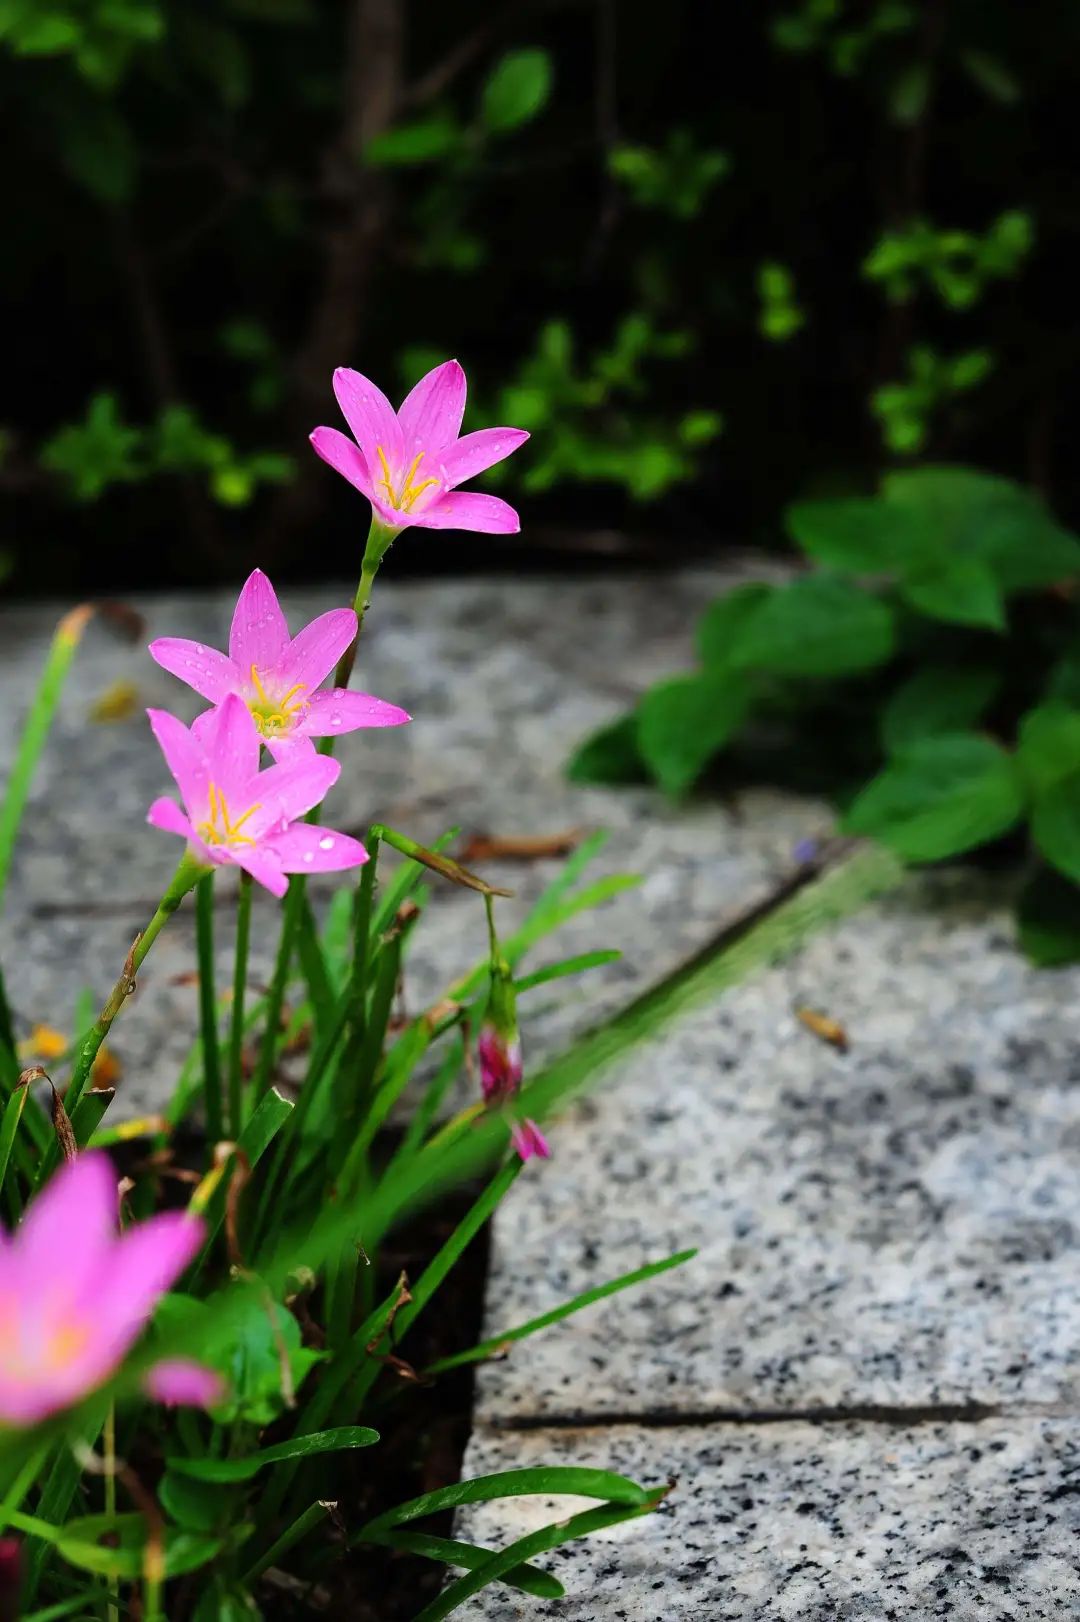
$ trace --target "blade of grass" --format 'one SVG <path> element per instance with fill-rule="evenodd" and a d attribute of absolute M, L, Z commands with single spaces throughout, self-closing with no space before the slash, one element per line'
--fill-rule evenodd
<path fill-rule="evenodd" d="M 242 1128 L 243 1094 L 243 1070 L 242 1063 L 244 1024 L 244 1000 L 246 994 L 253 884 L 250 874 L 241 871 L 238 897 L 228 1075 L 228 1126 L 230 1134 L 234 1139 L 240 1136 Z"/>
<path fill-rule="evenodd" d="M 575 1539 L 616 1525 L 622 1522 L 651 1512 L 659 1501 L 659 1497 L 644 1507 L 611 1506 L 586 1511 L 572 1517 L 552 1523 L 516 1541 L 443 1591 L 441 1595 L 416 1616 L 415 1622 L 439 1622 L 490 1583 L 500 1580 L 520 1563 Z"/>
<path fill-rule="evenodd" d="M 553 963 L 514 981 L 515 992 L 519 994 L 551 981 L 585 972 L 593 968 L 622 959 L 622 951 L 615 949 L 604 949 L 575 956 Z"/>
<path fill-rule="evenodd" d="M 399 1504 L 375 1517 L 350 1538 L 350 1546 L 386 1529 L 396 1528 L 429 1515 L 471 1504 L 513 1497 L 538 1495 L 553 1496 L 569 1495 L 604 1500 L 607 1504 L 640 1509 L 652 1509 L 656 1494 L 625 1477 L 606 1471 L 581 1466 L 534 1466 L 490 1473 L 448 1485 Z"/>
<path fill-rule="evenodd" d="M 599 1286 L 591 1288 L 559 1306 L 513 1329 L 505 1331 L 465 1351 L 436 1360 L 425 1369 L 425 1375 L 434 1375 L 465 1364 L 482 1360 L 498 1353 L 507 1346 L 566 1318 L 600 1300 L 655 1277 L 694 1258 L 699 1253 L 693 1248 L 677 1253 L 661 1261 L 648 1264 Z"/>
<path fill-rule="evenodd" d="M 215 979 L 213 935 L 214 875 L 212 870 L 202 878 L 196 888 L 196 932 L 202 1066 L 207 1135 L 211 1144 L 217 1143 L 224 1136 L 224 1121 L 220 1056 L 218 1042 L 218 1019 Z"/>
<path fill-rule="evenodd" d="M 312 1505 L 297 1518 L 265 1552 L 260 1558 L 243 1573 L 240 1581 L 246 1586 L 250 1586 L 270 1567 L 279 1563 L 282 1556 L 324 1520 L 335 1505 L 327 1501 L 318 1501 Z"/>
<path fill-rule="evenodd" d="M 474 1570 L 498 1552 L 456 1540 L 433 1536 L 420 1532 L 389 1530 L 361 1540 L 424 1557 L 445 1564 Z M 538 1598 L 557 1599 L 564 1597 L 565 1589 L 557 1579 L 540 1568 L 524 1564 L 510 1568 L 500 1580 L 508 1586 Z"/>

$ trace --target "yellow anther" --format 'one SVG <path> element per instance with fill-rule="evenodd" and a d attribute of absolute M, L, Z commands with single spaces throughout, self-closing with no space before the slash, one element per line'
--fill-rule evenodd
<path fill-rule="evenodd" d="M 384 476 L 376 482 L 379 487 L 385 490 L 388 504 L 399 511 L 410 511 L 420 495 L 428 488 L 439 484 L 439 479 L 433 476 L 414 484 L 413 479 L 426 452 L 422 451 L 417 453 L 403 479 L 399 490 L 395 490 L 388 462 L 382 447 L 377 445 L 376 451 Z"/>
<path fill-rule="evenodd" d="M 302 682 L 295 683 L 281 698 L 275 701 L 268 695 L 260 678 L 255 663 L 250 666 L 251 681 L 257 695 L 255 701 L 249 701 L 249 709 L 259 731 L 264 736 L 275 736 L 279 730 L 288 728 L 304 704 L 304 700 L 295 696 L 307 690 L 307 684 Z"/>
<path fill-rule="evenodd" d="M 233 823 L 224 794 L 214 783 L 210 782 L 208 792 L 210 819 L 196 826 L 196 831 L 206 844 L 225 845 L 253 845 L 257 842 L 251 837 L 242 833 L 241 829 L 262 806 L 258 803 L 254 804 Z"/>

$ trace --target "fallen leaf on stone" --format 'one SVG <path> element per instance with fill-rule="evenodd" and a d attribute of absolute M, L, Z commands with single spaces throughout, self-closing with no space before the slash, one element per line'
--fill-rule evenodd
<path fill-rule="evenodd" d="M 797 1006 L 794 1010 L 796 1018 L 820 1040 L 843 1052 L 847 1052 L 849 1047 L 849 1038 L 845 1027 L 835 1019 L 805 1006 Z"/>
<path fill-rule="evenodd" d="M 108 686 L 92 703 L 89 710 L 89 716 L 92 721 L 100 723 L 109 723 L 127 720 L 136 712 L 139 702 L 138 690 L 133 682 L 125 679 L 119 679 Z"/>
<path fill-rule="evenodd" d="M 574 828 L 550 835 L 526 836 L 497 836 L 478 833 L 470 836 L 460 854 L 462 862 L 498 859 L 524 861 L 564 856 L 572 852 L 584 839 L 585 829 Z"/>

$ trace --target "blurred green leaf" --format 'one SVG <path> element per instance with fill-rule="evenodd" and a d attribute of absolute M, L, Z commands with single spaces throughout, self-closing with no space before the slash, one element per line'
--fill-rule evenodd
<path fill-rule="evenodd" d="M 920 670 L 892 694 L 882 714 L 881 731 L 883 745 L 889 753 L 897 753 L 926 737 L 964 730 L 975 723 L 994 699 L 1003 684 L 1001 674 L 987 667 L 933 665 Z"/>
<path fill-rule="evenodd" d="M 449 112 L 435 112 L 423 118 L 388 130 L 373 138 L 364 149 L 364 159 L 367 164 L 378 167 L 400 167 L 428 163 L 445 157 L 461 145 L 463 133 L 456 119 Z"/>
<path fill-rule="evenodd" d="M 696 640 L 699 657 L 707 668 L 726 665 L 736 638 L 749 617 L 767 600 L 774 588 L 762 583 L 752 582 L 735 588 L 713 602 L 698 622 Z"/>
<path fill-rule="evenodd" d="M 638 741 L 638 722 L 636 712 L 632 712 L 596 731 L 578 746 L 567 767 L 567 776 L 571 781 L 610 784 L 626 784 L 644 781 L 646 777 Z"/>
<path fill-rule="evenodd" d="M 902 591 L 907 601 L 930 617 L 952 623 L 1005 630 L 1006 621 L 1001 589 L 987 564 L 976 558 L 944 554 L 937 563 L 914 570 L 903 580 Z"/>
<path fill-rule="evenodd" d="M 956 733 L 927 737 L 904 748 L 856 798 L 844 822 L 847 832 L 878 839 L 908 862 L 938 861 L 985 843 L 1008 831 L 1023 813 L 1023 798 L 1019 776 L 1011 757 L 991 740 L 974 734 Z"/>
<path fill-rule="evenodd" d="M 640 702 L 638 713 L 638 741 L 642 756 L 665 792 L 677 797 L 691 787 L 712 758 L 740 727 L 748 709 L 750 694 L 746 681 L 734 671 L 715 670 L 665 681 L 649 690 Z"/>
<path fill-rule="evenodd" d="M 775 591 L 751 613 L 734 639 L 729 659 L 739 668 L 761 670 L 789 676 L 840 676 L 886 663 L 894 651 L 895 627 L 892 611 L 886 603 L 840 579 L 813 574 Z"/>
<path fill-rule="evenodd" d="M 822 565 L 846 573 L 866 575 L 891 571 L 934 558 L 938 550 L 933 537 L 912 513 L 897 505 L 887 503 L 876 497 L 798 502 L 786 510 L 785 521 L 788 533 L 806 554 Z"/>
<path fill-rule="evenodd" d="M 1019 724 L 1017 739 L 1017 763 L 1030 791 L 1037 799 L 1080 770 L 1080 710 L 1052 702 L 1028 711 Z"/>
<path fill-rule="evenodd" d="M 1080 771 L 1075 771 L 1070 775 L 1061 777 L 1038 795 L 1032 811 L 1031 828 L 1035 846 L 1051 865 L 1075 883 L 1080 883 Z"/>
<path fill-rule="evenodd" d="M 991 570 L 999 586 L 1006 591 L 1051 585 L 1080 573 L 1080 541 L 1054 522 L 1036 495 L 1011 481 L 960 467 L 931 466 L 887 475 L 883 485 L 886 500 L 905 510 L 923 527 L 943 555 L 953 558 L 966 556 L 979 559 Z"/>
<path fill-rule="evenodd" d="M 1080 888 L 1052 869 L 1041 869 L 1026 884 L 1018 905 L 1018 942 L 1031 962 L 1040 968 L 1060 967 L 1080 961 Z"/>
<path fill-rule="evenodd" d="M 483 123 L 490 132 L 503 133 L 516 128 L 536 117 L 550 98 L 553 74 L 550 53 L 541 49 L 522 49 L 505 54 L 491 72 L 483 87 L 480 110 Z"/>

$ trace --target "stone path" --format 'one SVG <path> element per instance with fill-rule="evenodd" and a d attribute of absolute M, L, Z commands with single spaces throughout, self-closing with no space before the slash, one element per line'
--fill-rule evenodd
<path fill-rule="evenodd" d="M 1080 1126 L 1079 975 L 1035 973 L 1016 956 L 999 887 L 957 872 L 921 878 L 681 1023 L 620 1067 L 617 1084 L 581 1102 L 553 1129 L 554 1161 L 527 1169 L 496 1222 L 486 1334 L 509 1328 L 595 1283 L 692 1244 L 701 1252 L 690 1266 L 592 1308 L 482 1369 L 467 1474 L 539 1461 L 592 1463 L 676 1486 L 660 1513 L 544 1558 L 569 1590 L 557 1605 L 492 1589 L 462 1614 L 492 1622 L 537 1615 L 577 1622 L 828 1622 L 843 1618 L 1070 1618 L 1080 1610 L 1076 1219 Z M 363 684 L 415 713 L 411 728 L 349 740 L 333 805 L 344 828 L 378 817 L 429 841 L 451 822 L 502 834 L 605 824 L 613 833 L 598 868 L 640 871 L 644 884 L 568 928 L 539 959 L 614 943 L 626 959 L 575 986 L 558 1008 L 539 994 L 524 1035 L 533 1060 L 664 972 L 789 870 L 794 842 L 829 825 L 825 809 L 761 793 L 675 812 L 650 791 L 580 790 L 560 777 L 571 745 L 653 678 L 688 661 L 688 622 L 716 581 L 689 575 L 674 581 L 448 584 L 381 588 L 364 653 Z M 91 629 L 41 776 L 9 900 L 2 956 L 13 998 L 25 1017 L 62 1023 L 80 984 L 105 989 L 172 867 L 172 843 L 143 824 L 144 805 L 169 785 L 143 720 L 88 726 L 87 705 L 117 677 L 136 682 L 141 702 L 183 707 L 181 691 L 144 656 Z M 161 940 L 116 1036 L 126 1075 L 116 1109 L 132 1113 L 162 1098 L 195 1019 L 193 987 L 172 982 L 192 965 L 191 920 L 183 914 Z M 419 936 L 408 996 L 425 1000 L 483 944 L 483 919 L 470 896 L 439 890 Z M 50 615 L 26 609 L 2 615 L 0 768 L 33 685 Z M 460 1534 L 494 1544 L 581 1506 L 526 1499 L 463 1514 Z M 143 606 L 154 634 L 188 634 L 221 646 L 229 613 L 222 600 L 156 600 Z M 816 1040 L 792 1015 L 805 1002 L 845 1021 L 852 1041 L 846 1056 Z M 511 923 L 558 867 L 492 868 L 519 896 L 504 908 Z M 288 594 L 295 625 L 341 596 Z"/>

